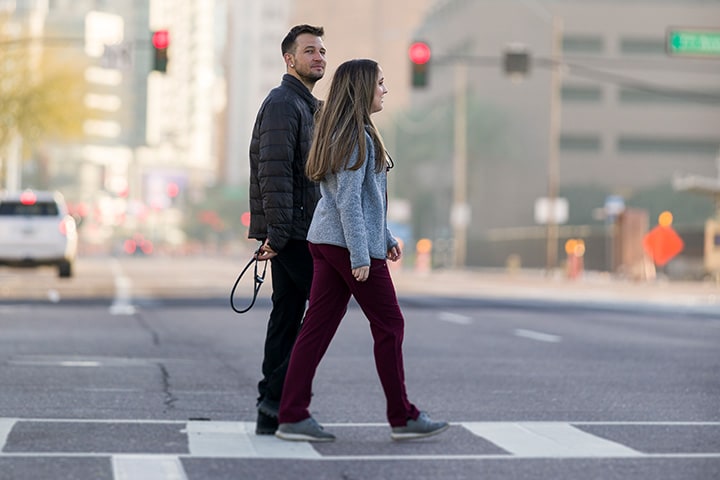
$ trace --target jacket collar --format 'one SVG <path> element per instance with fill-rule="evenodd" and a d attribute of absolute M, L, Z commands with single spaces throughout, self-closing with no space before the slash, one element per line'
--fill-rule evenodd
<path fill-rule="evenodd" d="M 292 75 L 285 73 L 282 78 L 282 85 L 287 87 L 294 91 L 300 96 L 315 110 L 318 106 L 318 99 L 312 95 L 312 94 L 302 82 Z"/>

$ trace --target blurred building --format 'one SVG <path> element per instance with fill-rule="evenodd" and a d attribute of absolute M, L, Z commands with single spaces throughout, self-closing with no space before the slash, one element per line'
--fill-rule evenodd
<path fill-rule="evenodd" d="M 51 62 L 58 65 L 65 63 L 84 77 L 84 110 L 86 114 L 80 138 L 66 139 L 41 138 L 39 143 L 24 139 L 16 188 L 48 188 L 62 191 L 74 212 L 87 219 L 83 226 L 83 242 L 108 245 L 118 228 L 122 228 L 128 207 L 127 197 L 130 189 L 136 151 L 145 143 L 146 93 L 149 52 L 145 40 L 147 36 L 148 2 L 133 1 L 75 0 L 17 0 L 3 5 L 12 23 L 19 26 L 21 41 L 31 43 Z M 30 69 L 43 67 L 30 62 Z"/>
<path fill-rule="evenodd" d="M 223 135 L 222 175 L 221 182 L 230 185 L 246 185 L 249 174 L 248 154 L 250 139 L 257 111 L 267 93 L 279 83 L 285 71 L 280 44 L 289 29 L 288 22 L 288 13 L 290 0 L 267 0 L 260 2 L 249 0 L 228 0 L 226 5 L 227 13 L 224 22 L 227 32 L 224 59 L 228 96 Z M 245 198 L 239 208 L 247 208 Z"/>
<path fill-rule="evenodd" d="M 228 38 L 226 60 L 228 99 L 223 172 L 223 180 L 229 184 L 245 185 L 249 174 L 248 151 L 251 133 L 257 111 L 263 99 L 271 89 L 278 85 L 285 70 L 280 47 L 281 41 L 293 25 L 308 24 L 324 27 L 328 66 L 325 77 L 316 86 L 313 92 L 318 98 L 324 98 L 335 68 L 344 61 L 354 58 L 374 58 L 383 68 L 390 94 L 385 103 L 385 112 L 375 119 L 380 125 L 392 123 L 393 113 L 407 106 L 410 98 L 409 79 L 410 72 L 406 52 L 414 32 L 432 0 L 405 0 L 394 2 L 345 3 L 329 0 L 269 0 L 262 2 L 247 0 L 228 1 Z"/>
<path fill-rule="evenodd" d="M 185 175 L 188 188 L 201 188 L 215 182 L 219 163 L 216 118 L 218 113 L 224 106 L 225 96 L 218 42 L 224 40 L 215 35 L 218 5 L 214 0 L 151 0 L 148 32 L 167 31 L 169 36 L 167 72 L 151 71 L 148 80 L 148 111 L 147 144 L 150 149 L 141 155 L 140 161 L 158 169 L 158 175 L 175 170 L 174 177 Z"/>
<path fill-rule="evenodd" d="M 334 70 L 344 61 L 356 58 L 370 58 L 377 61 L 383 69 L 389 93 L 386 98 L 382 114 L 376 116 L 375 121 L 379 124 L 389 124 L 394 113 L 407 106 L 410 99 L 410 67 L 407 60 L 407 51 L 416 31 L 429 8 L 433 4 L 433 0 L 397 0 L 392 2 L 377 0 L 362 2 L 339 2 L 331 0 L 295 0 L 291 3 L 290 24 L 306 23 L 324 26 L 328 66 L 325 78 L 318 83 L 315 94 L 321 98 L 325 98 Z"/>
<path fill-rule="evenodd" d="M 43 177 L 50 179 L 53 187 L 63 189 L 72 198 L 91 197 L 99 190 L 107 189 L 114 194 L 127 189 L 127 174 L 133 149 L 145 143 L 145 125 L 146 91 L 144 78 L 147 73 L 142 67 L 142 60 L 148 58 L 148 51 L 138 51 L 136 39 L 139 25 L 147 22 L 147 8 L 143 9 L 140 2 L 123 2 L 51 0 L 16 0 L 5 5 L 12 21 L 20 26 L 23 38 L 34 39 L 39 49 L 58 62 L 84 56 L 86 89 L 84 102 L 89 114 L 83 128 L 85 137 L 80 143 L 46 144 L 34 152 L 36 162 L 24 162 L 29 170 L 44 168 Z M 110 55 L 109 46 L 116 48 L 112 60 L 108 61 Z M 28 186 L 33 186 L 31 174 L 27 178 Z"/>
<path fill-rule="evenodd" d="M 71 202 L 88 202 L 100 211 L 101 223 L 112 229 L 129 223 L 125 211 L 137 219 L 163 214 L 155 223 L 176 224 L 187 201 L 200 198 L 206 186 L 228 185 L 240 192 L 248 179 L 248 145 L 258 106 L 285 71 L 279 43 L 292 25 L 304 23 L 324 26 L 329 68 L 313 93 L 323 99 L 336 66 L 350 58 L 371 57 L 382 65 L 389 90 L 384 112 L 375 117 L 398 167 L 390 175 L 391 216 L 416 238 L 430 237 L 439 245 L 451 244 L 459 221 L 467 238 L 468 265 L 502 265 L 510 254 L 520 254 L 523 265 L 544 265 L 546 227 L 537 223 L 536 205 L 555 185 L 557 195 L 568 200 L 568 215 L 560 229 L 559 253 L 564 236 L 606 231 L 607 204 L 620 198 L 628 207 L 648 209 L 651 222 L 666 208 L 674 213 L 676 225 L 699 226 L 713 210 L 711 199 L 672 190 L 673 176 L 687 174 L 716 178 L 720 131 L 720 57 L 700 58 L 667 55 L 666 34 L 670 27 L 719 29 L 720 0 L 407 0 L 359 3 L 313 0 L 0 0 L 0 12 L 11 16 L 5 35 L 30 38 L 33 53 L 50 52 L 60 60 L 65 54 L 81 55 L 87 63 L 85 104 L 89 112 L 81 141 L 45 143 L 24 160 L 23 187 L 37 180 L 64 191 Z M 407 51 L 412 40 L 426 40 L 432 49 L 427 86 L 413 90 Z M 152 33 L 158 30 L 169 32 L 167 71 L 153 71 Z M 527 53 L 530 67 L 525 74 L 507 75 L 503 56 L 509 48 Z M 586 241 L 588 257 L 603 250 Z M 462 157 L 465 170 L 458 179 L 455 166 Z M 557 130 L 551 129 L 551 118 L 560 118 Z M 467 190 L 458 198 L 460 181 Z M 244 196 L 236 210 L 246 208 Z"/>
<path fill-rule="evenodd" d="M 24 159 L 24 187 L 36 186 L 37 169 L 43 169 L 46 187 L 62 190 L 71 203 L 87 205 L 84 211 L 97 212 L 84 233 L 103 231 L 93 237 L 106 239 L 120 230 L 147 229 L 157 231 L 151 224 L 163 224 L 177 242 L 181 236 L 175 227 L 182 219 L 182 206 L 191 195 L 201 195 L 204 188 L 215 182 L 218 174 L 220 147 L 217 115 L 224 108 L 225 88 L 219 53 L 224 37 L 217 35 L 216 23 L 225 2 L 206 0 L 3 0 L 0 6 L 20 32 L 58 60 L 71 53 L 84 58 L 86 90 L 84 101 L 88 114 L 81 140 L 60 142 L 46 141 L 34 146 L 31 158 Z M 157 30 L 167 31 L 169 38 L 167 68 L 154 69 L 152 35 Z"/>
<path fill-rule="evenodd" d="M 412 93 L 412 105 L 416 112 L 415 120 L 400 122 L 397 136 L 404 149 L 397 156 L 411 160 L 415 166 L 403 169 L 404 180 L 398 194 L 413 201 L 415 223 L 421 234 L 435 238 L 452 236 L 451 213 L 453 206 L 453 161 L 457 144 L 453 142 L 453 106 L 460 74 L 467 86 L 467 152 L 468 264 L 502 266 L 509 254 L 522 253 L 524 264 L 539 266 L 545 263 L 544 227 L 537 225 L 534 216 L 536 200 L 548 195 L 548 184 L 555 182 L 560 196 L 568 199 L 568 225 L 596 225 L 602 233 L 603 223 L 598 219 L 608 195 L 619 195 L 628 204 L 649 208 L 652 223 L 661 210 L 686 207 L 686 212 L 675 212 L 676 225 L 685 221 L 700 226 L 705 218 L 696 211 L 711 212 L 710 200 L 688 199 L 689 194 L 672 192 L 673 175 L 690 172 L 715 178 L 720 144 L 720 56 L 705 58 L 673 56 L 666 52 L 666 33 L 670 27 L 719 29 L 720 1 L 612 0 L 558 1 L 548 0 L 448 0 L 436 2 L 414 35 L 432 45 L 429 85 Z M 529 72 L 511 77 L 504 72 L 504 52 L 511 48 L 529 53 Z M 535 246 L 516 247 L 523 252 L 513 251 L 515 239 L 538 239 Z M 550 129 L 553 112 L 561 118 L 557 133 Z M 561 65 L 557 84 L 552 84 L 553 65 Z M 446 148 L 435 150 L 426 146 L 442 143 Z M 552 159 L 552 144 L 557 145 L 558 155 Z"/>

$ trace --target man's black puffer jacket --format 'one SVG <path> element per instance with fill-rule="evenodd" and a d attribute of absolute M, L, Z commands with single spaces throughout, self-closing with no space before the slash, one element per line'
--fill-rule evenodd
<path fill-rule="evenodd" d="M 315 207 L 320 197 L 319 186 L 307 178 L 304 169 L 311 143 L 315 116 L 319 102 L 300 81 L 289 74 L 285 74 L 280 85 L 269 92 L 258 113 L 252 135 L 250 146 L 250 188 L 249 192 L 251 218 L 248 237 L 264 241 L 267 237 L 270 247 L 277 252 L 281 251 L 290 239 L 305 240 Z"/>

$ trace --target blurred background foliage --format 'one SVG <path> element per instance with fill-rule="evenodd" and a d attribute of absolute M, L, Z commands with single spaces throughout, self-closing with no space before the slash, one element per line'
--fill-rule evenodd
<path fill-rule="evenodd" d="M 5 34 L 7 22 L 0 17 L 0 92 L 0 149 L 8 146 L 14 135 L 19 135 L 26 146 L 36 145 L 46 140 L 68 140 L 81 138 L 83 134 L 83 123 L 88 117 L 88 110 L 85 106 L 83 99 L 86 89 L 84 74 L 87 63 L 78 55 L 71 55 L 67 48 L 61 55 L 58 49 L 38 49 L 33 39 L 22 37 L 12 39 Z"/>

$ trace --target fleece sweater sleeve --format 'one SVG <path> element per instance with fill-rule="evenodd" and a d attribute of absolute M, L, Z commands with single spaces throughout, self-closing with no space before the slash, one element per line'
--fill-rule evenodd
<path fill-rule="evenodd" d="M 337 207 L 340 214 L 340 219 L 347 247 L 350 253 L 351 269 L 370 265 L 370 258 L 366 226 L 362 204 L 362 190 L 367 168 L 369 163 L 367 158 L 362 167 L 356 170 L 341 170 L 337 175 Z M 357 161 L 359 151 L 357 147 L 347 165 L 354 165 Z"/>

